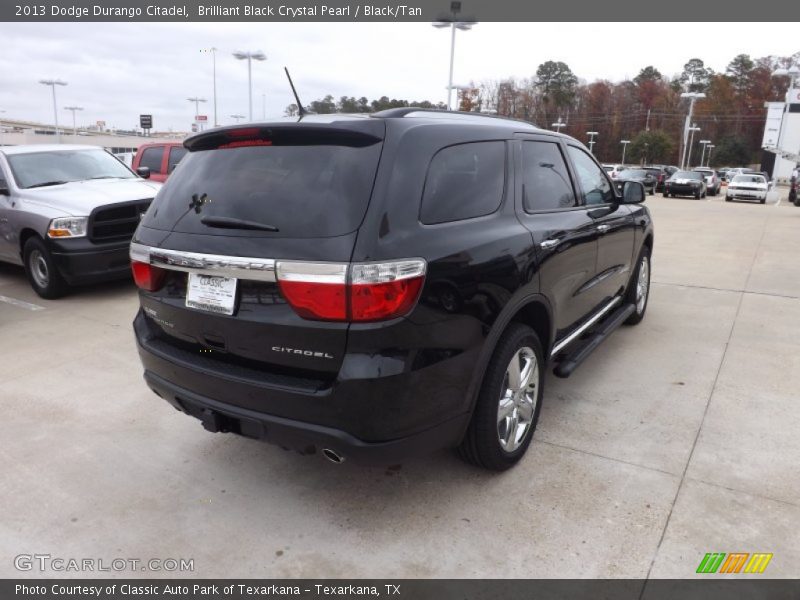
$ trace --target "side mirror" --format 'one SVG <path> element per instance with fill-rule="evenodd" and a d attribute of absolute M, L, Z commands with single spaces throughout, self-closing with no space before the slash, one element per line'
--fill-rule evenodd
<path fill-rule="evenodd" d="M 145 179 L 146 179 L 150 178 L 151 174 L 150 168 L 148 167 L 139 167 L 136 169 L 136 173 L 141 177 Z"/>
<path fill-rule="evenodd" d="M 635 204 L 643 202 L 645 199 L 645 192 L 643 184 L 637 181 L 625 181 L 623 188 L 623 202 L 627 204 Z"/>

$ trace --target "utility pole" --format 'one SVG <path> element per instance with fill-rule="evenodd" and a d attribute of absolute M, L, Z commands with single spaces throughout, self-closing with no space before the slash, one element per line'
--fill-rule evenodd
<path fill-rule="evenodd" d="M 45 85 L 52 87 L 53 106 L 54 112 L 55 126 L 56 142 L 60 144 L 60 131 L 58 125 L 57 111 L 56 90 L 56 86 L 66 86 L 68 83 L 57 79 L 53 79 L 49 80 L 40 80 L 39 83 Z"/>
<path fill-rule="evenodd" d="M 589 143 L 588 141 L 590 153 L 593 154 L 593 146 L 595 142 L 594 139 L 595 136 L 599 135 L 598 132 L 594 131 L 590 131 L 585 133 L 590 136 Z"/>
<path fill-rule="evenodd" d="M 682 142 L 681 164 L 680 165 L 682 170 L 688 167 L 687 156 L 687 143 L 689 135 L 691 119 L 692 118 L 695 101 L 706 97 L 705 93 L 699 92 L 685 92 L 681 94 L 681 98 L 690 98 L 690 102 L 689 111 L 685 120 Z"/>
<path fill-rule="evenodd" d="M 691 133 L 687 149 L 687 153 L 685 169 L 689 169 L 690 167 L 694 132 L 702 129 L 693 124 L 694 125 L 688 129 Z"/>
<path fill-rule="evenodd" d="M 561 128 L 565 127 L 566 123 L 562 122 L 562 120 L 560 116 L 557 123 L 552 123 L 552 126 L 555 131 L 560 132 Z"/>
<path fill-rule="evenodd" d="M 621 163 L 624 167 L 625 161 L 626 146 L 630 143 L 630 140 L 621 140 L 621 142 L 620 142 L 623 146 L 622 156 Z"/>
<path fill-rule="evenodd" d="M 76 111 L 82 111 L 84 107 L 74 106 L 68 106 L 63 108 L 72 112 L 73 128 L 73 135 L 77 137 L 76 120 Z"/>

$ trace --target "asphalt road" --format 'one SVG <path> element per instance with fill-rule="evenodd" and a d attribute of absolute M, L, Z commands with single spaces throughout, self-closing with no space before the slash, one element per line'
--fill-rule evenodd
<path fill-rule="evenodd" d="M 547 379 L 543 412 L 534 443 L 522 464 L 501 475 L 476 470 L 447 451 L 391 469 L 368 469 L 301 456 L 232 435 L 212 434 L 153 395 L 143 383 L 130 325 L 138 303 L 134 286 L 126 282 L 83 289 L 57 302 L 35 297 L 19 268 L 0 265 L 0 405 L 3 409 L 0 502 L 0 577 L 41 576 L 42 572 L 17 572 L 12 559 L 21 553 L 43 553 L 62 558 L 194 559 L 194 577 L 691 577 L 706 552 L 769 552 L 775 555 L 762 577 L 800 577 L 800 357 L 800 210 L 772 197 L 767 205 L 723 202 L 722 196 L 706 200 L 666 199 L 658 195 L 647 199 L 656 223 L 652 294 L 646 319 L 640 326 L 618 330 L 569 380 Z M 180 574 L 123 570 L 120 575 L 137 577 Z M 71 577 L 108 574 L 46 572 Z"/>

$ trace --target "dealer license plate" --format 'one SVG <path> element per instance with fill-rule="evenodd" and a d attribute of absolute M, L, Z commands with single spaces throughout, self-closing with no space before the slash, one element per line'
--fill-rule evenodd
<path fill-rule="evenodd" d="M 236 293 L 237 279 L 225 277 L 204 275 L 189 272 L 185 304 L 187 307 L 227 315 L 233 315 Z"/>

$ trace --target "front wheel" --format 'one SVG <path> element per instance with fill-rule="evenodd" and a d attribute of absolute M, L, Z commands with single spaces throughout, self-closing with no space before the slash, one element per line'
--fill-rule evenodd
<path fill-rule="evenodd" d="M 64 295 L 68 287 L 55 265 L 51 255 L 44 242 L 38 237 L 31 237 L 26 241 L 23 251 L 24 266 L 27 277 L 34 291 L 41 297 L 47 299 L 55 299 Z"/>
<path fill-rule="evenodd" d="M 531 442 L 539 417 L 543 392 L 545 362 L 541 342 L 533 329 L 520 323 L 512 323 L 502 336 L 487 367 L 473 414 L 465 436 L 459 448 L 460 455 L 467 461 L 490 470 L 503 471 L 513 466 L 522 458 Z"/>
<path fill-rule="evenodd" d="M 635 305 L 635 311 L 631 316 L 626 319 L 625 323 L 629 325 L 635 325 L 639 323 L 643 320 L 647 306 L 649 296 L 650 278 L 650 262 L 651 250 L 645 245 L 641 251 L 637 265 L 627 289 L 626 292 L 625 302 Z"/>

